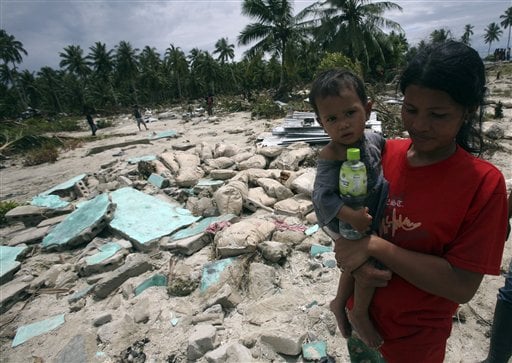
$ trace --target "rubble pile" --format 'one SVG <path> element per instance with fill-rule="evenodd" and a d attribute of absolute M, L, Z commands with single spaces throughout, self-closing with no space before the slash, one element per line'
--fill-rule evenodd
<path fill-rule="evenodd" d="M 311 165 L 316 153 L 307 143 L 296 143 L 285 147 L 241 147 L 225 144 L 211 145 L 203 142 L 187 150 L 167 150 L 158 155 L 147 155 L 127 160 L 117 159 L 93 174 L 81 174 L 35 196 L 31 201 L 8 212 L 9 226 L 1 230 L 1 295 L 0 299 L 2 356 L 17 362 L 31 355 L 52 362 L 163 361 L 171 362 L 192 361 L 220 362 L 281 361 L 287 357 L 301 360 L 338 359 L 344 362 L 348 357 L 327 304 L 334 295 L 339 272 L 336 267 L 330 239 L 317 227 L 311 199 L 315 170 Z M 307 293 L 307 288 L 314 285 L 314 294 Z M 51 348 L 38 352 L 40 344 Z"/>

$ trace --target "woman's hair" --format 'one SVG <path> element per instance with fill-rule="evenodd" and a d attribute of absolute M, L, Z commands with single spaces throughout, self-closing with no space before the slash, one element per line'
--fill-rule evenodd
<path fill-rule="evenodd" d="M 447 92 L 453 100 L 465 108 L 467 112 L 467 118 L 461 127 L 456 137 L 457 143 L 464 149 L 472 153 L 481 154 L 483 147 L 483 141 L 481 129 L 483 114 L 483 106 L 486 89 L 485 67 L 477 51 L 462 43 L 454 41 L 448 41 L 440 44 L 429 46 L 412 59 L 403 73 L 400 80 L 399 86 L 403 95 L 410 84 Z M 479 114 L 475 111 L 480 108 Z"/>
<path fill-rule="evenodd" d="M 318 116 L 318 108 L 316 102 L 317 98 L 323 98 L 331 96 L 338 96 L 341 90 L 349 88 L 354 90 L 357 94 L 364 106 L 367 102 L 367 96 L 363 81 L 359 77 L 349 70 L 336 68 L 324 71 L 319 74 L 313 83 L 311 89 L 309 96 L 309 101 Z"/>

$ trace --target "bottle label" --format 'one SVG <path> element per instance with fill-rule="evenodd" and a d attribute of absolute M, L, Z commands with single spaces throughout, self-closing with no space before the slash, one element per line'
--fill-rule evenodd
<path fill-rule="evenodd" d="M 342 166 L 340 173 L 339 186 L 341 194 L 347 196 L 364 196 L 367 192 L 367 182 L 366 169 L 364 163 L 358 162 L 353 164 L 345 163 Z"/>

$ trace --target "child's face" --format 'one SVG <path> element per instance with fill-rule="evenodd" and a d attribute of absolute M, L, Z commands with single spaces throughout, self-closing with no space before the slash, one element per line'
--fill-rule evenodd
<path fill-rule="evenodd" d="M 316 102 L 318 110 L 318 121 L 322 126 L 333 142 L 344 145 L 351 145 L 359 141 L 363 134 L 365 127 L 365 123 L 369 116 L 371 111 L 371 102 L 367 102 L 366 105 L 362 103 L 357 94 L 353 89 L 347 88 L 339 92 L 338 96 L 330 96 L 323 98 L 319 98 Z"/>

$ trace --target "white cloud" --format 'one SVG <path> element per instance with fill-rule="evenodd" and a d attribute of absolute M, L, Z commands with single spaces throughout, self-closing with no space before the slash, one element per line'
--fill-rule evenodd
<path fill-rule="evenodd" d="M 106 44 L 109 49 L 114 48 L 122 40 L 130 42 L 134 48 L 142 49 L 146 45 L 154 47 L 162 56 L 171 43 L 187 53 L 194 47 L 212 52 L 216 41 L 225 36 L 234 46 L 238 60 L 246 48 L 238 47 L 237 38 L 241 30 L 253 20 L 240 14 L 242 1 L 202 0 L 179 1 L 171 0 L 134 0 L 130 1 L 84 0 L 57 1 L 53 0 L 1 0 L 0 5 L 0 26 L 22 43 L 28 53 L 21 67 L 36 70 L 46 65 L 57 68 L 60 61 L 59 53 L 68 45 L 80 45 L 87 54 L 91 45 L 98 41 Z M 512 4 L 512 0 L 442 0 L 394 0 L 403 7 L 403 12 L 388 12 L 384 16 L 399 23 L 404 29 L 411 45 L 427 38 L 434 29 L 448 28 L 457 39 L 462 35 L 465 23 L 474 25 L 473 46 L 485 56 L 488 47 L 483 42 L 483 32 L 490 22 L 500 22 L 499 16 Z M 293 3 L 297 12 L 314 2 L 303 0 Z M 492 46 L 506 46 L 506 31 L 501 40 Z"/>

